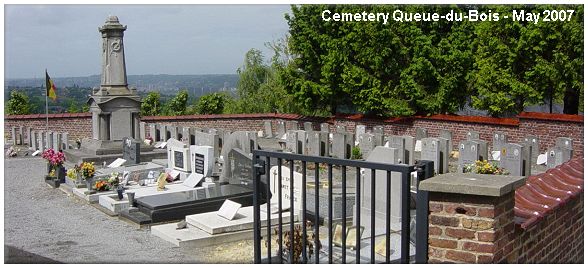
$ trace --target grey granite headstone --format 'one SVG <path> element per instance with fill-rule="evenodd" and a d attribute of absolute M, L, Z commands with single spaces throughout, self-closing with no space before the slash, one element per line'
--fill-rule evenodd
<path fill-rule="evenodd" d="M 422 148 L 421 155 L 421 160 L 429 160 L 434 162 L 434 170 L 436 174 L 440 174 L 439 169 L 441 163 L 441 159 L 440 144 L 439 139 L 435 138 L 425 138 L 421 139 Z"/>
<path fill-rule="evenodd" d="M 480 138 L 479 132 L 473 131 L 468 131 L 466 134 L 466 140 L 479 140 Z"/>
<path fill-rule="evenodd" d="M 480 144 L 480 152 L 479 159 L 482 160 L 488 160 L 488 142 L 483 140 L 479 140 L 480 139 L 476 140 L 471 140 Z"/>
<path fill-rule="evenodd" d="M 462 173 L 465 166 L 466 165 L 474 164 L 479 159 L 480 153 L 480 144 L 477 142 L 469 140 L 459 142 L 459 148 L 458 169 L 458 173 Z"/>
<path fill-rule="evenodd" d="M 229 135 L 224 139 L 222 148 L 221 153 L 223 160 L 223 165 L 222 172 L 220 178 L 220 183 L 228 182 L 231 177 L 231 169 L 229 161 L 229 153 L 234 149 L 240 149 L 244 154 L 248 155 L 252 153 L 252 149 L 258 149 L 257 140 L 257 132 L 235 131 Z M 249 162 L 249 166 L 252 164 Z M 249 174 L 249 179 L 251 179 L 250 176 Z"/>
<path fill-rule="evenodd" d="M 313 131 L 313 126 L 312 122 L 304 122 L 304 130 L 308 132 L 309 131 Z"/>
<path fill-rule="evenodd" d="M 38 135 L 37 141 L 38 143 L 38 150 L 39 150 L 43 151 L 45 148 L 45 137 L 46 139 L 44 132 L 41 130 L 39 130 L 37 135 Z"/>
<path fill-rule="evenodd" d="M 531 149 L 531 153 L 533 161 L 532 162 L 534 165 L 536 162 L 536 160 L 539 154 L 540 154 L 539 149 L 540 151 L 540 141 L 538 137 L 534 135 L 526 135 L 523 140 L 523 144 L 527 144 L 530 145 Z"/>
<path fill-rule="evenodd" d="M 308 154 L 307 143 L 307 131 L 303 130 L 298 130 L 296 131 L 297 135 L 297 147 L 296 152 L 299 154 Z"/>
<path fill-rule="evenodd" d="M 570 150 L 563 149 L 559 147 L 555 146 L 557 147 L 552 147 L 548 149 L 547 154 L 547 168 L 554 168 L 570 160 L 569 156 L 570 155 L 566 153 Z"/>
<path fill-rule="evenodd" d="M 327 123 L 321 123 L 320 126 L 320 130 L 321 132 L 325 132 L 330 133 L 330 125 Z"/>
<path fill-rule="evenodd" d="M 451 152 L 450 141 L 451 140 L 441 137 L 437 139 L 439 140 L 440 159 L 439 170 L 439 174 L 449 173 L 449 156 Z"/>
<path fill-rule="evenodd" d="M 33 151 L 38 150 L 37 147 L 36 135 L 36 131 L 32 130 L 31 129 L 30 136 L 30 147 L 31 147 Z"/>
<path fill-rule="evenodd" d="M 191 144 L 195 142 L 195 138 L 192 131 L 194 131 L 189 127 L 182 127 L 181 131 L 182 135 L 182 137 L 181 141 L 185 144 L 189 145 L 193 145 L 194 144 Z"/>
<path fill-rule="evenodd" d="M 45 133 L 46 139 L 45 138 L 46 145 L 45 143 L 45 148 L 50 149 L 48 148 L 53 148 L 53 133 L 52 131 L 48 131 Z"/>
<path fill-rule="evenodd" d="M 273 122 L 265 120 L 267 121 L 264 121 L 264 137 L 268 138 L 272 138 L 273 136 L 272 127 L 272 123 Z"/>
<path fill-rule="evenodd" d="M 69 134 L 68 132 L 64 132 L 63 134 L 62 132 L 62 136 L 61 140 L 62 144 L 61 148 L 67 150 L 69 149 Z"/>
<path fill-rule="evenodd" d="M 376 193 L 375 197 L 375 209 L 376 221 L 375 226 L 377 230 L 381 229 L 385 230 L 386 206 L 386 188 L 387 175 L 385 171 L 379 170 L 375 170 L 375 188 Z M 372 185 L 371 181 L 372 173 L 372 169 L 365 169 L 364 174 L 361 179 L 361 199 L 360 203 L 361 209 L 361 218 L 362 226 L 366 226 L 365 232 L 370 233 L 372 207 L 371 206 L 371 189 Z M 390 219 L 392 223 L 400 222 L 402 213 L 401 206 L 401 186 L 401 174 L 396 172 L 391 172 L 391 198 L 390 202 L 391 208 Z M 397 149 L 380 146 L 376 146 L 367 157 L 366 161 L 373 162 L 391 164 L 396 164 L 398 163 L 394 160 L 398 158 Z"/>
<path fill-rule="evenodd" d="M 144 141 L 146 138 L 146 133 L 147 129 L 146 128 L 147 126 L 145 122 L 140 122 L 139 125 L 139 129 L 140 133 L 139 137 L 141 141 Z"/>
<path fill-rule="evenodd" d="M 277 122 L 277 127 L 276 125 L 277 133 L 277 137 L 280 138 L 286 133 L 286 129 L 285 122 L 281 120 L 280 120 L 278 121 Z"/>
<path fill-rule="evenodd" d="M 493 151 L 502 151 L 502 149 L 508 142 L 508 138 L 506 133 L 502 132 L 495 132 L 493 136 L 492 152 Z"/>
<path fill-rule="evenodd" d="M 163 141 L 163 142 L 167 141 L 166 136 L 166 126 L 163 124 L 159 123 L 158 125 L 157 123 L 158 128 L 157 126 L 159 141 Z"/>
<path fill-rule="evenodd" d="M 333 135 L 332 152 L 332 156 L 337 158 L 344 159 L 351 159 L 351 152 L 353 148 L 354 144 L 354 135 L 350 133 L 334 133 Z"/>
<path fill-rule="evenodd" d="M 328 149 L 329 141 L 329 133 L 320 131 L 312 131 L 307 134 L 308 140 L 308 146 L 307 144 L 308 151 L 308 155 L 315 156 L 328 156 L 329 148 Z"/>
<path fill-rule="evenodd" d="M 159 137 L 157 127 L 157 125 L 153 123 L 150 123 L 149 126 L 149 133 L 148 137 L 151 137 L 155 143 L 156 142 L 159 141 Z"/>
<path fill-rule="evenodd" d="M 387 139 L 388 147 L 391 148 L 397 149 L 397 152 L 398 158 L 395 163 L 401 163 L 403 164 L 410 163 L 409 154 L 405 144 L 406 140 L 401 136 L 388 136 Z"/>
<path fill-rule="evenodd" d="M 23 145 L 24 143 L 24 129 L 23 131 L 24 127 L 22 126 L 20 126 L 19 129 L 17 136 L 17 142 L 19 145 Z"/>
<path fill-rule="evenodd" d="M 448 139 L 449 141 L 449 152 L 453 151 L 453 132 L 450 130 L 449 130 L 444 129 L 440 130 L 440 137 L 443 138 Z"/>
<path fill-rule="evenodd" d="M 365 134 L 366 132 L 366 126 L 364 125 L 356 125 L 355 130 L 355 136 L 358 141 L 358 137 L 362 134 Z"/>
<path fill-rule="evenodd" d="M 213 147 L 215 157 L 219 157 L 221 153 L 221 142 L 219 136 L 220 135 L 196 131 L 194 133 L 193 131 L 194 139 L 193 137 L 194 142 L 195 143 L 190 145 L 205 146 L 209 146 Z M 191 141 L 192 140 L 192 136 L 190 136 Z"/>
<path fill-rule="evenodd" d="M 170 133 L 170 137 L 180 141 L 182 140 L 181 133 L 179 130 L 180 129 L 176 126 L 168 126 L 168 130 Z"/>
<path fill-rule="evenodd" d="M 524 176 L 530 176 L 531 174 L 532 163 L 536 163 L 536 158 L 533 158 L 532 153 L 532 148 L 531 144 L 525 143 L 522 144 L 522 147 L 524 167 Z"/>
<path fill-rule="evenodd" d="M 26 129 L 27 135 L 27 144 L 30 146 L 28 147 L 33 147 L 32 127 L 31 129 L 31 127 L 27 127 Z"/>
<path fill-rule="evenodd" d="M 421 140 L 428 137 L 428 133 L 427 129 L 423 128 L 416 128 L 416 140 Z"/>
<path fill-rule="evenodd" d="M 405 141 L 405 149 L 407 152 L 405 152 L 405 158 L 407 153 L 409 153 L 408 154 L 408 160 L 409 162 L 405 164 L 412 165 L 415 163 L 414 153 L 415 151 L 415 138 L 411 136 L 402 136 Z"/>
<path fill-rule="evenodd" d="M 61 134 L 57 132 L 54 132 L 53 135 L 52 148 L 56 151 L 62 150 L 61 149 L 61 144 L 62 146 L 61 138 Z"/>
<path fill-rule="evenodd" d="M 124 137 L 123 140 L 122 144 L 123 150 L 123 159 L 127 160 L 126 161 L 125 164 L 139 164 L 141 161 L 140 153 L 141 143 L 129 137 Z"/>
<path fill-rule="evenodd" d="M 555 147 L 558 147 L 562 149 L 562 153 L 564 154 L 564 159 L 571 159 L 573 155 L 573 142 L 571 138 L 563 137 L 557 137 L 555 143 Z"/>
<path fill-rule="evenodd" d="M 335 133 L 347 133 L 346 127 L 341 125 L 337 125 L 335 131 L 336 129 Z"/>
<path fill-rule="evenodd" d="M 509 171 L 509 175 L 518 176 L 526 176 L 524 163 L 523 156 L 524 154 L 522 145 L 512 143 L 504 144 L 501 150 L 500 163 L 500 167 L 504 168 Z"/>
<path fill-rule="evenodd" d="M 357 135 L 358 146 L 363 157 L 366 158 L 375 147 L 375 139 L 373 134 L 369 133 L 363 133 Z"/>
<path fill-rule="evenodd" d="M 383 136 L 384 132 L 384 127 L 379 125 L 378 126 L 374 126 L 372 129 L 372 132 L 375 134 L 382 134 Z"/>
<path fill-rule="evenodd" d="M 16 127 L 12 127 L 11 130 L 11 135 L 12 143 L 13 145 L 17 145 L 16 131 Z"/>
<path fill-rule="evenodd" d="M 228 159 L 226 163 L 228 172 L 228 182 L 231 184 L 251 184 L 252 182 L 251 176 L 252 172 L 251 167 L 252 161 L 252 157 L 248 154 L 238 148 L 235 148 L 230 151 L 228 155 Z"/>
<path fill-rule="evenodd" d="M 290 152 L 297 154 L 301 152 L 298 152 L 298 135 L 297 131 L 288 131 L 286 137 L 286 150 Z"/>

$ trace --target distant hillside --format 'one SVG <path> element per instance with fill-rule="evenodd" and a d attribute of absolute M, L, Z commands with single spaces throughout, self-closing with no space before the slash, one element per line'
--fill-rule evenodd
<path fill-rule="evenodd" d="M 160 90 L 163 93 L 176 91 L 180 89 L 187 89 L 193 95 L 197 96 L 211 92 L 222 90 L 229 90 L 235 88 L 238 80 L 238 74 L 222 74 L 200 75 L 174 75 L 161 74 L 157 75 L 128 75 L 128 84 L 135 87 L 140 91 Z M 100 75 L 93 75 L 85 77 L 56 77 L 52 78 L 58 88 L 67 87 L 74 87 L 87 88 L 98 87 L 100 84 Z M 42 78 L 16 79 L 9 79 L 5 80 L 5 91 L 11 89 L 11 87 L 39 87 L 44 86 L 46 79 Z"/>

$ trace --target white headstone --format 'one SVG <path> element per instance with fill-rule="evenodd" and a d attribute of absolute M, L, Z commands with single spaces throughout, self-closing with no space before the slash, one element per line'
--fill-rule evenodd
<path fill-rule="evenodd" d="M 236 216 L 238 211 L 241 207 L 242 205 L 233 201 L 227 199 L 223 204 L 219 210 L 218 209 L 217 215 L 230 221 L 231 220 Z"/>
<path fill-rule="evenodd" d="M 290 202 L 291 198 L 290 193 L 290 170 L 288 167 L 282 166 L 281 173 L 281 183 L 282 188 L 281 192 L 282 206 L 282 210 L 286 210 L 290 208 Z M 270 204 L 278 204 L 280 197 L 278 194 L 278 166 L 273 166 L 270 170 L 270 189 L 272 193 L 272 196 L 270 200 Z M 294 173 L 293 183 L 294 187 L 294 208 L 296 212 L 299 212 L 301 208 L 301 190 L 303 186 L 302 183 L 302 174 L 295 172 Z"/>
<path fill-rule="evenodd" d="M 122 165 L 126 162 L 126 160 L 121 158 L 117 158 L 117 159 L 107 166 L 110 168 L 120 167 Z"/>
<path fill-rule="evenodd" d="M 195 188 L 202 180 L 204 178 L 201 174 L 191 173 L 188 177 L 182 184 L 186 186 L 191 188 Z"/>

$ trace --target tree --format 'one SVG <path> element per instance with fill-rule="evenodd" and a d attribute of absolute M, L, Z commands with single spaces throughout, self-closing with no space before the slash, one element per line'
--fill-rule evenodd
<path fill-rule="evenodd" d="M 165 107 L 165 115 L 174 116 L 182 115 L 186 114 L 186 110 L 188 98 L 188 91 L 186 90 L 181 90 L 176 96 L 168 101 Z"/>
<path fill-rule="evenodd" d="M 222 114 L 224 110 L 226 103 L 230 101 L 230 96 L 224 93 L 216 92 L 217 93 L 206 94 L 208 95 L 201 96 L 196 104 L 195 109 L 195 113 L 200 114 Z"/>
<path fill-rule="evenodd" d="M 14 90 L 10 93 L 10 97 L 6 105 L 6 111 L 5 109 L 6 114 L 11 115 L 18 115 L 29 114 L 31 109 L 28 97 L 23 93 Z"/>
<path fill-rule="evenodd" d="M 381 115 L 402 115 L 440 113 L 453 113 L 463 106 L 469 93 L 466 77 L 471 68 L 473 24 L 466 22 L 449 22 L 442 20 L 435 22 L 397 22 L 389 21 L 386 26 L 381 22 L 344 23 L 333 21 L 323 21 L 320 15 L 325 10 L 335 13 L 389 12 L 391 15 L 399 6 L 360 5 L 307 5 L 303 6 L 292 6 L 292 15 L 285 15 L 290 27 L 290 48 L 295 57 L 283 73 L 283 79 L 287 92 L 293 95 L 297 102 L 302 103 L 307 110 L 327 110 L 331 115 L 343 109 Z M 459 13 L 462 8 L 455 6 L 404 6 L 399 9 L 414 13 L 436 13 L 445 14 L 451 10 Z"/>
<path fill-rule="evenodd" d="M 160 93 L 158 92 L 149 92 L 149 94 L 142 100 L 141 107 L 141 114 L 144 116 L 153 116 L 161 114 L 161 110 Z"/>
<path fill-rule="evenodd" d="M 67 113 L 76 113 L 80 112 L 80 106 L 73 100 L 69 100 L 68 108 L 66 109 Z"/>

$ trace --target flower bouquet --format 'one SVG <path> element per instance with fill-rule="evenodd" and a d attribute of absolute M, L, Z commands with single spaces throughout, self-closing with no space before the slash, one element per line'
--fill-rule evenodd
<path fill-rule="evenodd" d="M 95 168 L 93 162 L 82 162 L 80 166 L 80 171 L 82 178 L 86 183 L 86 185 L 89 191 L 93 190 L 92 189 L 92 179 L 94 176 L 95 172 Z"/>
<path fill-rule="evenodd" d="M 51 173 L 51 171 L 54 171 L 56 175 L 58 180 L 65 182 L 65 174 L 63 166 L 63 164 L 65 161 L 65 155 L 61 152 L 56 152 L 52 149 L 51 148 L 46 150 L 42 153 L 42 157 L 48 162 L 48 173 Z"/>
<path fill-rule="evenodd" d="M 505 169 L 497 166 L 497 165 L 492 163 L 487 160 L 482 160 L 484 161 L 477 160 L 475 163 L 467 165 L 464 166 L 463 172 L 468 173 L 484 174 L 497 175 L 507 175 L 509 174 L 508 170 Z"/>
<path fill-rule="evenodd" d="M 96 181 L 94 186 L 97 192 L 98 191 L 106 191 L 110 190 L 110 186 L 107 181 L 103 180 L 100 180 Z"/>

